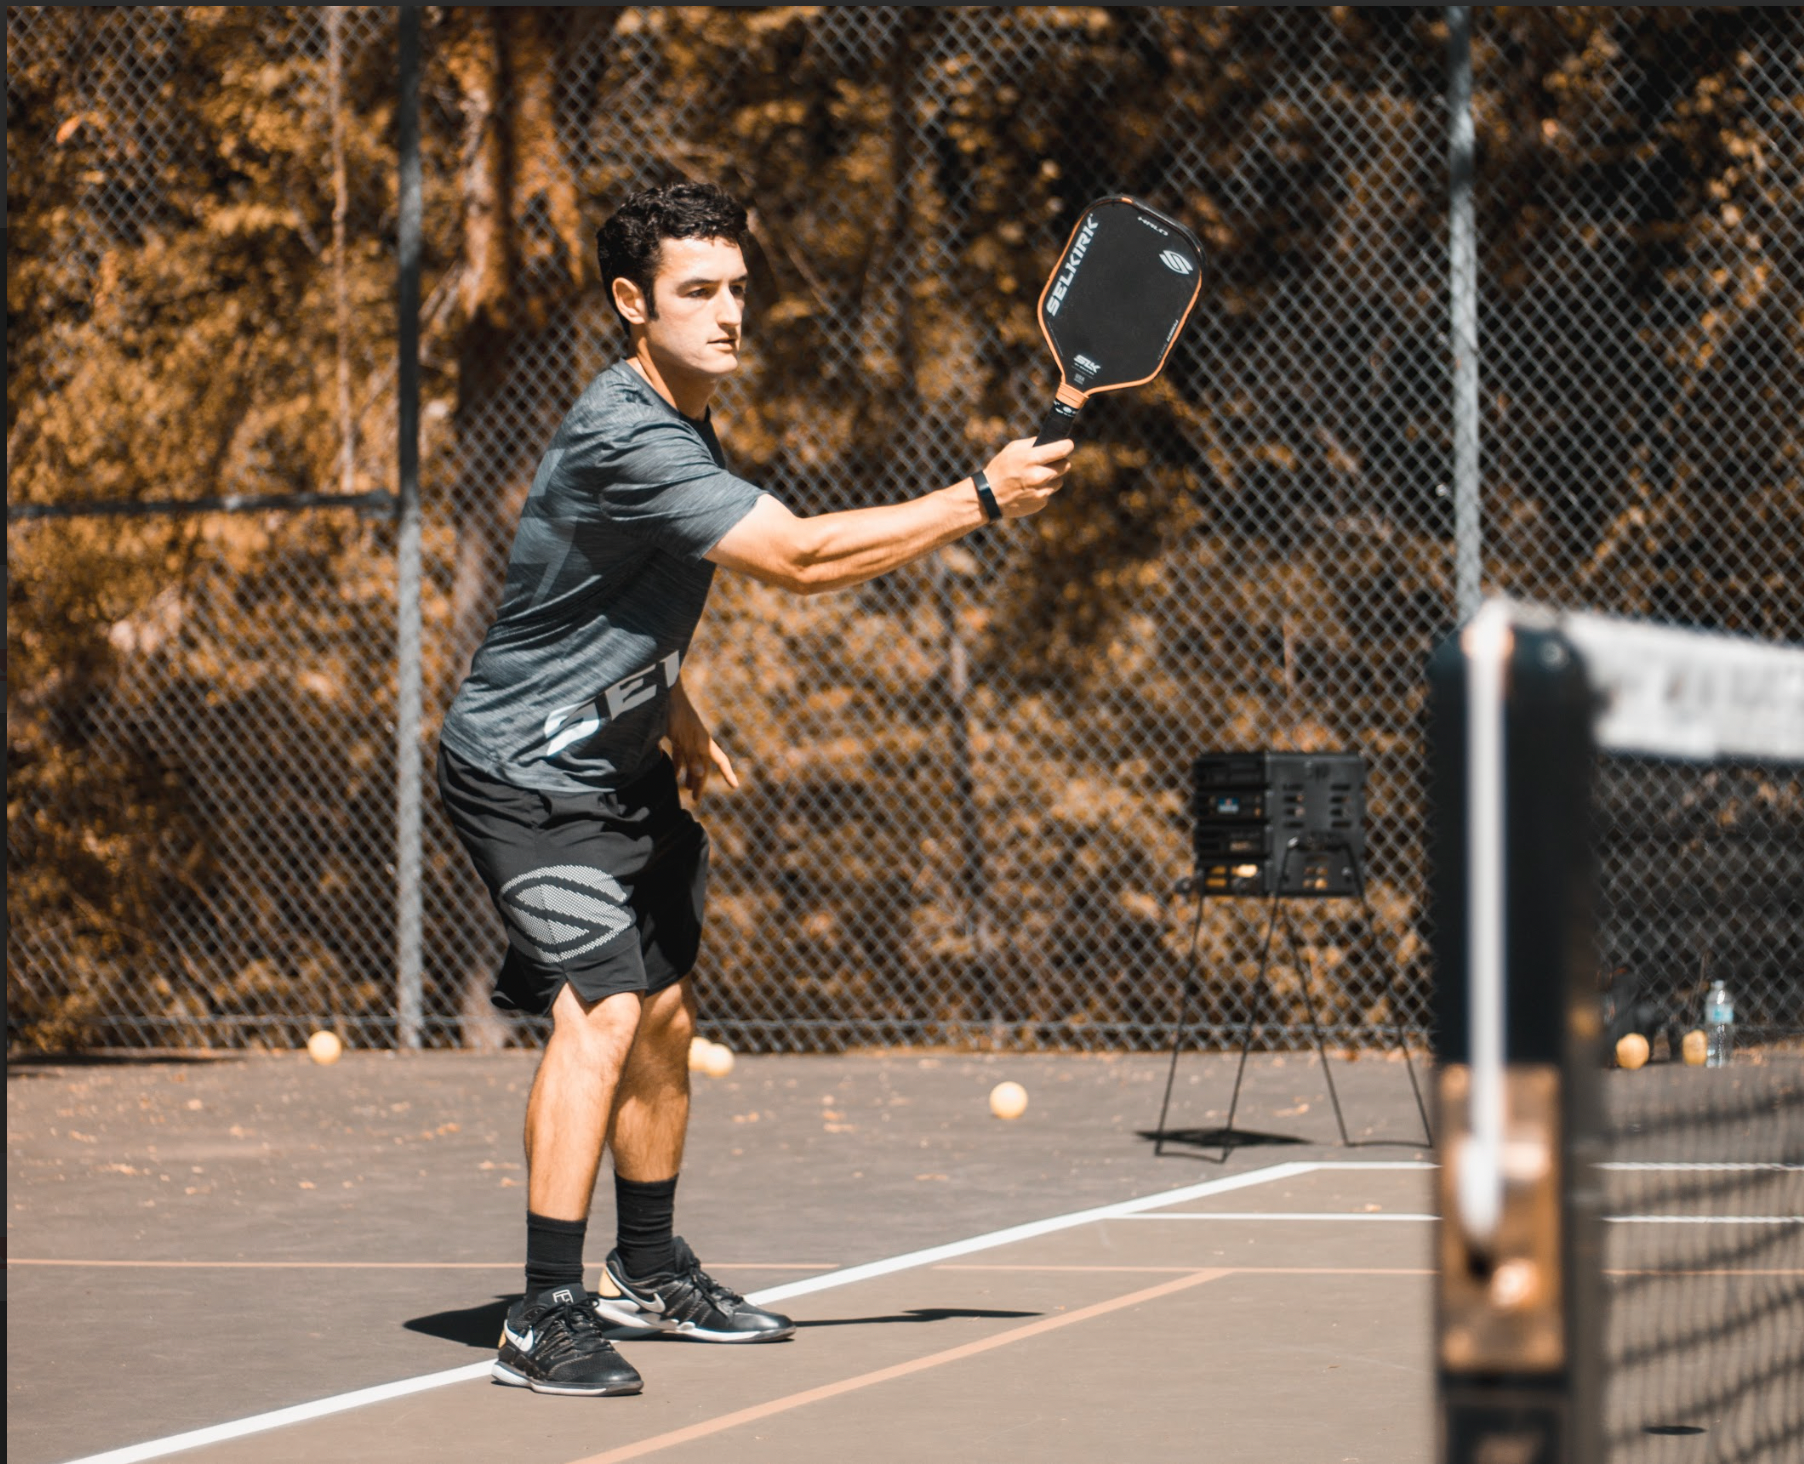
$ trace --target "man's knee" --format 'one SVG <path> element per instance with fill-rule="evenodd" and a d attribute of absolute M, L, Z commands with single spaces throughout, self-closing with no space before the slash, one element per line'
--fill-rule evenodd
<path fill-rule="evenodd" d="M 654 1046 L 662 1050 L 678 1050 L 686 1061 L 689 1044 L 695 1033 L 695 1008 L 687 980 L 682 980 L 645 998 L 637 1038 L 638 1044 Z"/>
<path fill-rule="evenodd" d="M 597 1062 L 618 1064 L 633 1046 L 642 1018 L 642 998 L 636 993 L 618 993 L 593 1003 L 584 1003 L 567 985 L 559 994 L 553 1008 L 554 1035 L 580 1048 L 588 1059 Z"/>

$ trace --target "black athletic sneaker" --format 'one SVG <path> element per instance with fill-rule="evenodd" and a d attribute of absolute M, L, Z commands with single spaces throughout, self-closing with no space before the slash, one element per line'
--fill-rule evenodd
<path fill-rule="evenodd" d="M 559 1287 L 541 1293 L 536 1299 L 517 1301 L 507 1314 L 492 1375 L 496 1382 L 542 1393 L 581 1396 L 636 1394 L 644 1387 L 641 1376 L 605 1338 L 590 1296 L 580 1285 Z"/>
<path fill-rule="evenodd" d="M 627 1278 L 617 1250 L 607 1256 L 594 1306 L 610 1336 L 621 1337 L 663 1334 L 698 1341 L 733 1343 L 776 1341 L 792 1336 L 796 1326 L 789 1318 L 754 1305 L 704 1272 L 689 1245 L 676 1237 L 674 1273 L 641 1280 Z"/>

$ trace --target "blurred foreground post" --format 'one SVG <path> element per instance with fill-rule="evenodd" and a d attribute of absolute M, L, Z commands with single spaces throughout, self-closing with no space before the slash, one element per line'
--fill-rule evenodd
<path fill-rule="evenodd" d="M 1437 1136 L 1441 1147 L 1436 1338 L 1440 1464 L 1589 1464 L 1600 1457 L 1598 1370 L 1599 1241 L 1594 1172 L 1597 1127 L 1597 1021 L 1592 943 L 1595 860 L 1591 837 L 1591 694 L 1574 649 L 1548 617 L 1535 619 L 1494 601 L 1434 656 L 1430 666 L 1431 910 L 1435 940 Z"/>
<path fill-rule="evenodd" d="M 397 1046 L 419 1048 L 422 1028 L 421 755 L 421 528 L 419 494 L 419 321 L 422 216 L 419 111 L 419 10 L 403 6 L 400 13 L 399 202 L 398 459 L 396 791 L 396 924 Z"/>

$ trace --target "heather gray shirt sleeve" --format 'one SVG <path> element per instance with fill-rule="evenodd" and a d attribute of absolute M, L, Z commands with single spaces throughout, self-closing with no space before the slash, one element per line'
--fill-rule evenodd
<path fill-rule="evenodd" d="M 590 506 L 597 516 L 633 538 L 687 560 L 701 560 L 753 507 L 762 491 L 721 466 L 710 427 L 671 415 L 645 415 L 605 432 L 572 432 L 559 467 L 577 502 Z"/>

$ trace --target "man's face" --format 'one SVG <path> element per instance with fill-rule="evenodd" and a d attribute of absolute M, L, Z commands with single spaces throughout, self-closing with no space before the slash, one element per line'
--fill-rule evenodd
<path fill-rule="evenodd" d="M 646 313 L 642 293 L 627 280 L 615 281 L 616 297 L 631 323 L 643 326 L 651 352 L 663 366 L 699 376 L 724 378 L 738 368 L 747 274 L 741 249 L 729 239 L 663 239 L 660 247 L 659 266 L 653 282 L 656 314 Z"/>

